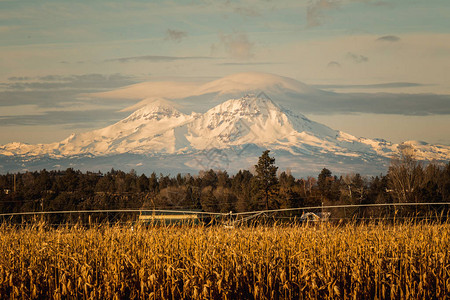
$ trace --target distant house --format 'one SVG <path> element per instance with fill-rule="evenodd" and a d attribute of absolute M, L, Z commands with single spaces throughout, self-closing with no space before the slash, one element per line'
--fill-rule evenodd
<path fill-rule="evenodd" d="M 190 211 L 166 211 L 162 212 L 156 211 L 148 211 L 142 212 L 139 218 L 139 222 L 146 224 L 164 225 L 175 224 L 190 224 L 192 225 L 202 223 L 204 220 L 202 216 L 201 211 L 192 210 Z"/>

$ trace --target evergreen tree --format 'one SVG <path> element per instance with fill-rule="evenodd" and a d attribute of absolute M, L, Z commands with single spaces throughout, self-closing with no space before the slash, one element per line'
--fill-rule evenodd
<path fill-rule="evenodd" d="M 147 175 L 143 174 L 137 179 L 137 183 L 138 191 L 141 192 L 148 192 L 149 190 L 149 179 L 145 176 Z"/>
<path fill-rule="evenodd" d="M 157 176 L 155 172 L 153 172 L 149 178 L 149 188 L 150 192 L 156 193 L 158 191 L 159 185 Z"/>
<path fill-rule="evenodd" d="M 270 157 L 269 154 L 270 150 L 266 150 L 259 158 L 258 162 L 255 166 L 256 174 L 256 179 L 259 190 L 262 194 L 264 198 L 265 202 L 266 210 L 270 209 L 269 208 L 269 201 L 271 197 L 275 196 L 278 192 L 278 179 L 276 174 L 278 167 L 275 166 L 275 158 Z"/>
<path fill-rule="evenodd" d="M 332 185 L 333 179 L 332 174 L 330 170 L 324 167 L 318 177 L 317 184 L 320 193 L 322 197 L 322 205 L 325 197 L 329 199 L 331 196 Z"/>
<path fill-rule="evenodd" d="M 232 178 L 232 190 L 234 194 L 237 198 L 236 208 L 238 212 L 242 212 L 247 211 L 250 207 L 252 196 L 252 187 L 251 183 L 253 179 L 253 176 L 251 172 L 247 170 L 241 170 Z"/>

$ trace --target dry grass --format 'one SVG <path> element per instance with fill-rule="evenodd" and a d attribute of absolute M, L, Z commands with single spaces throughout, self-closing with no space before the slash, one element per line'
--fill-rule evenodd
<path fill-rule="evenodd" d="M 0 227 L 0 298 L 37 298 L 46 299 L 76 298 L 155 299 L 204 298 L 227 299 L 245 298 L 266 299 L 286 298 L 325 299 L 349 298 L 358 299 L 382 298 L 411 299 L 435 298 L 444 299 L 450 296 L 450 224 L 356 225 L 312 227 L 282 226 L 227 229 L 220 227 L 198 227 L 136 228 L 132 231 L 130 226 L 99 226 L 95 228 L 70 227 L 51 229 L 42 224 L 31 227 L 21 228 L 4 225 Z"/>

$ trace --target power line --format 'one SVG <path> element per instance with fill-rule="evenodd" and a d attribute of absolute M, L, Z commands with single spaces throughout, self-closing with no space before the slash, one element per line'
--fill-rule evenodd
<path fill-rule="evenodd" d="M 0 217 L 11 216 L 37 215 L 56 214 L 61 214 L 106 213 L 169 213 L 192 214 L 212 215 L 221 216 L 234 216 L 257 215 L 275 213 L 280 212 L 299 211 L 323 209 L 349 208 L 368 207 L 410 206 L 442 205 L 450 205 L 450 202 L 435 202 L 433 203 L 394 203 L 372 204 L 345 205 L 323 206 L 302 207 L 266 210 L 252 211 L 236 213 L 228 212 L 230 213 L 222 213 L 198 211 L 186 210 L 150 209 L 120 209 L 98 210 L 86 210 L 64 211 L 52 211 L 30 212 L 6 213 L 0 214 Z"/>
<path fill-rule="evenodd" d="M 153 210 L 123 209 L 111 209 L 109 210 L 88 210 L 66 211 L 52 211 L 30 212 L 8 213 L 0 214 L 0 217 L 7 216 L 13 216 L 36 215 L 59 214 L 72 214 L 93 213 L 151 213 L 155 212 L 160 213 L 169 213 L 192 214 L 215 215 L 225 215 L 221 213 L 207 212 L 196 211 L 176 210 Z"/>
<path fill-rule="evenodd" d="M 450 202 L 437 202 L 433 203 L 394 203 L 372 204 L 368 204 L 346 205 L 322 206 L 307 207 L 293 208 L 277 209 L 269 210 L 251 211 L 247 212 L 235 213 L 232 215 L 244 215 L 262 213 L 271 213 L 280 212 L 308 210 L 322 209 L 343 208 L 371 207 L 375 207 L 398 206 L 413 206 L 436 205 L 450 205 Z"/>

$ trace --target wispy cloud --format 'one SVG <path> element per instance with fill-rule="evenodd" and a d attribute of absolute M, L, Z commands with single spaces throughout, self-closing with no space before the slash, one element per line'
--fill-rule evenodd
<path fill-rule="evenodd" d="M 283 63 L 271 62 L 229 62 L 225 63 L 220 63 L 216 65 L 231 66 L 244 66 L 261 65 L 270 65 L 281 64 Z"/>
<path fill-rule="evenodd" d="M 246 18 L 249 17 L 256 17 L 261 16 L 262 11 L 269 9 L 273 9 L 274 5 L 268 1 L 251 0 L 249 1 L 216 1 L 207 1 L 210 5 L 215 7 L 223 12 L 230 13 L 234 13 Z"/>
<path fill-rule="evenodd" d="M 183 60 L 201 60 L 218 59 L 214 57 L 202 56 L 167 56 L 151 55 L 147 55 L 145 56 L 125 57 L 105 60 L 105 62 L 119 62 L 123 63 L 134 62 L 142 61 L 157 62 L 169 62 Z"/>
<path fill-rule="evenodd" d="M 32 77 L 24 76 L 12 76 L 14 77 L 9 77 L 8 80 L 11 81 L 26 81 L 34 79 Z"/>
<path fill-rule="evenodd" d="M 14 31 L 22 27 L 18 26 L 0 26 L 0 33 L 5 33 Z"/>
<path fill-rule="evenodd" d="M 173 29 L 167 29 L 166 34 L 166 40 L 170 40 L 172 41 L 179 42 L 188 35 L 186 31 L 177 30 Z"/>
<path fill-rule="evenodd" d="M 361 63 L 368 62 L 369 60 L 369 58 L 363 55 L 357 54 L 350 52 L 348 52 L 346 56 L 346 58 L 356 63 Z"/>
<path fill-rule="evenodd" d="M 234 8 L 234 12 L 246 17 L 256 17 L 261 15 L 261 14 L 257 8 L 248 6 L 247 7 L 243 6 L 238 6 Z"/>
<path fill-rule="evenodd" d="M 325 23 L 328 19 L 326 12 L 341 8 L 347 4 L 357 2 L 371 5 L 376 6 L 384 6 L 388 4 L 384 1 L 376 0 L 312 0 L 307 7 L 306 12 L 307 28 L 317 27 Z"/>
<path fill-rule="evenodd" d="M 396 88 L 414 87 L 423 86 L 428 86 L 425 84 L 416 83 L 404 82 L 394 82 L 390 83 L 373 84 L 359 85 L 352 85 L 354 84 L 340 85 L 327 84 L 321 85 L 312 85 L 315 87 L 321 89 L 347 89 L 351 88 L 364 89 L 375 89 Z"/>
<path fill-rule="evenodd" d="M 79 75 L 48 75 L 36 77 L 20 76 L 9 77 L 8 82 L 0 84 L 4 90 L 48 90 L 71 89 L 80 89 L 84 90 L 89 89 L 97 89 L 112 88 L 136 83 L 134 77 L 120 74 L 105 75 L 101 74 L 83 74 Z"/>
<path fill-rule="evenodd" d="M 397 42 L 401 40 L 401 38 L 397 36 L 391 35 L 385 35 L 387 36 L 383 36 L 377 39 L 377 41 L 392 42 Z"/>
<path fill-rule="evenodd" d="M 232 58 L 237 59 L 246 60 L 252 58 L 254 55 L 253 51 L 254 43 L 250 41 L 249 36 L 245 33 L 240 32 L 236 32 L 232 34 L 226 34 L 220 33 L 219 35 L 220 43 L 211 45 L 211 49 L 213 53 L 219 49 L 223 49 L 228 56 Z"/>
<path fill-rule="evenodd" d="M 330 61 L 327 65 L 328 68 L 340 68 L 341 66 L 341 64 L 339 62 L 335 61 Z"/>
<path fill-rule="evenodd" d="M 100 121 L 103 125 L 108 125 L 111 123 L 121 119 L 128 114 L 119 112 L 116 109 L 106 108 L 105 109 L 85 110 L 81 110 L 61 111 L 55 112 L 51 111 L 40 114 L 27 115 L 5 116 L 0 116 L 0 126 L 22 126 L 53 125 L 61 125 L 67 127 L 79 128 L 88 127 L 94 127 L 98 126 Z"/>
<path fill-rule="evenodd" d="M 97 92 L 121 87 L 125 85 L 136 83 L 134 77 L 118 74 L 109 75 L 97 74 L 83 74 L 79 75 L 48 75 L 35 77 L 23 76 L 11 76 L 7 82 L 1 83 L 0 98 L 0 126 L 35 126 L 39 125 L 81 128 L 86 127 L 94 127 L 111 123 L 125 117 L 122 113 L 117 112 L 124 107 L 123 101 L 119 101 L 99 99 L 85 99 L 80 97 L 80 93 L 86 93 Z"/>
<path fill-rule="evenodd" d="M 80 93 L 87 93 L 98 92 L 136 83 L 135 78 L 130 76 L 119 74 L 108 75 L 100 74 L 60 75 L 52 74 L 38 77 L 22 76 L 11 76 L 6 82 L 0 83 L 0 126 L 33 126 L 37 125 L 56 126 L 55 131 L 69 127 L 77 128 L 105 126 L 124 117 L 123 113 L 117 113 L 125 105 L 122 100 L 87 99 L 80 96 Z"/>
<path fill-rule="evenodd" d="M 325 19 L 325 11 L 338 8 L 341 4 L 342 1 L 338 0 L 318 0 L 310 2 L 310 4 L 306 10 L 307 27 L 309 28 L 318 26 L 322 25 Z"/>
<path fill-rule="evenodd" d="M 422 116 L 433 115 L 450 115 L 450 95 L 420 94 L 405 94 L 383 93 L 328 93 L 319 96 L 311 95 L 303 97 L 297 97 L 286 104 L 304 113 L 325 114 L 371 113 L 374 114 L 385 114 L 408 115 Z M 285 102 L 280 104 L 286 105 Z"/>

